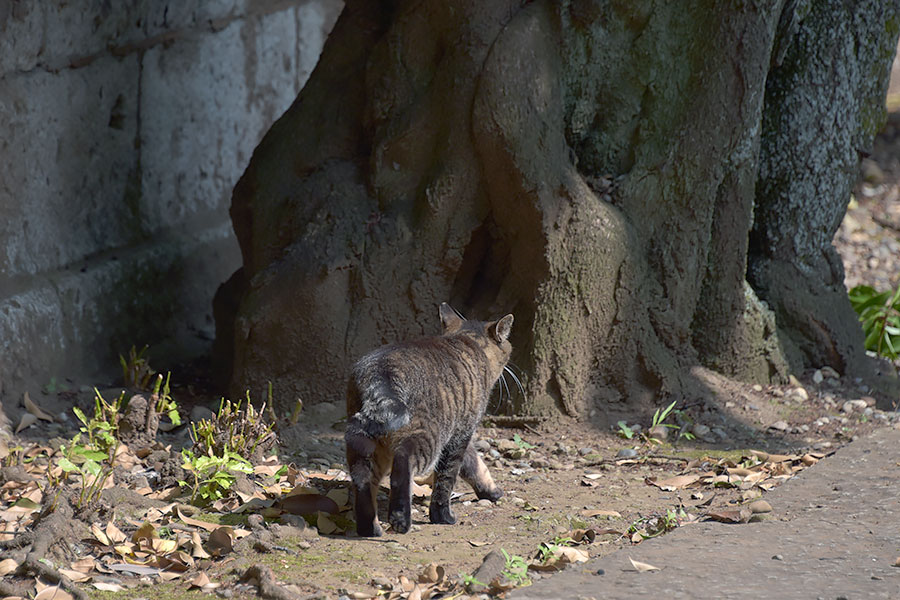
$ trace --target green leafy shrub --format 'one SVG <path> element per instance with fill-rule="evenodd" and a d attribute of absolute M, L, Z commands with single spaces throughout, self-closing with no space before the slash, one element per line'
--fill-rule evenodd
<path fill-rule="evenodd" d="M 221 457 L 211 454 L 196 456 L 191 449 L 182 449 L 183 469 L 192 475 L 193 482 L 179 481 L 179 485 L 183 487 L 190 486 L 192 491 L 190 503 L 199 506 L 203 506 L 222 498 L 236 481 L 235 473 L 239 472 L 247 474 L 254 472 L 251 464 L 241 456 L 231 451 L 226 446 Z"/>
<path fill-rule="evenodd" d="M 865 335 L 865 348 L 891 360 L 896 360 L 900 354 L 900 284 L 897 289 L 893 291 L 880 292 L 869 286 L 857 286 L 850 290 L 848 295 L 852 306 L 858 315 Z"/>

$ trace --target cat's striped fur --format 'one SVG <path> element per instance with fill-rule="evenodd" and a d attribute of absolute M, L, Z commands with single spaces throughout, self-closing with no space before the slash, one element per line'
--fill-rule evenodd
<path fill-rule="evenodd" d="M 512 314 L 491 322 L 466 320 L 445 303 L 439 308 L 444 334 L 381 347 L 364 356 L 356 363 L 350 379 L 347 398 L 348 424 L 345 436 L 348 462 L 355 494 L 355 509 L 358 535 L 377 536 L 382 533 L 377 516 L 377 491 L 384 476 L 390 471 L 389 521 L 394 531 L 405 534 L 410 528 L 411 478 L 435 471 L 429 514 L 431 523 L 455 523 L 455 518 L 450 508 L 450 495 L 459 474 L 472 486 L 479 498 L 497 500 L 504 494 L 494 483 L 487 468 L 471 444 L 473 434 L 484 414 L 491 390 L 501 375 L 510 355 L 511 347 L 508 339 L 513 321 Z"/>

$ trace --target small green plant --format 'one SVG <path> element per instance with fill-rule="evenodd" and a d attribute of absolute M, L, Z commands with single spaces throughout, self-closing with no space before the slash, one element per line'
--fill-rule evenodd
<path fill-rule="evenodd" d="M 231 451 L 226 446 L 221 457 L 212 454 L 196 456 L 191 449 L 182 449 L 183 469 L 191 474 L 193 480 L 192 484 L 182 480 L 178 482 L 181 487 L 191 487 L 191 496 L 190 503 L 199 506 L 203 506 L 222 498 L 232 486 L 236 478 L 234 474 L 239 472 L 248 474 L 253 472 L 253 468 L 248 461 L 239 455 Z"/>
<path fill-rule="evenodd" d="M 896 360 L 900 355 L 900 284 L 897 289 L 893 291 L 879 292 L 869 286 L 857 286 L 850 290 L 848 294 L 851 303 L 860 320 L 865 337 L 865 348 L 891 360 Z"/>
<path fill-rule="evenodd" d="M 178 426 L 181 422 L 177 404 L 170 394 L 170 373 L 167 373 L 164 381 L 161 372 L 157 377 L 152 392 L 151 401 L 156 403 L 155 409 L 158 414 L 166 414 L 173 425 Z"/>
<path fill-rule="evenodd" d="M 95 389 L 95 401 L 94 414 L 90 419 L 77 407 L 73 407 L 73 411 L 81 423 L 80 432 L 73 437 L 69 444 L 60 445 L 61 457 L 57 464 L 67 476 L 73 474 L 78 478 L 80 489 L 76 507 L 80 508 L 95 501 L 99 496 L 115 465 L 115 461 L 119 446 L 118 433 L 118 424 L 120 411 L 124 403 L 124 391 L 114 401 L 108 402 L 103 398 L 99 391 Z M 50 486 L 57 489 L 54 504 L 67 477 L 55 478 L 50 474 L 49 479 Z"/>
<path fill-rule="evenodd" d="M 95 395 L 94 400 L 95 404 L 93 417 L 89 419 L 82 410 L 77 407 L 73 407 L 73 411 L 78 419 L 82 424 L 80 432 L 88 437 L 87 446 L 106 453 L 112 447 L 118 445 L 118 427 L 119 415 L 125 404 L 125 394 L 124 390 L 113 402 L 107 402 L 96 388 L 94 388 Z"/>
<path fill-rule="evenodd" d="M 664 422 L 674 408 L 677 401 L 674 401 L 665 408 L 666 409 L 657 408 L 653 416 L 651 424 L 651 428 L 661 426 L 671 428 L 677 428 L 677 426 L 672 424 L 668 424 Z"/>
<path fill-rule="evenodd" d="M 513 437 L 513 441 L 517 446 L 519 448 L 523 450 L 527 450 L 534 449 L 536 446 L 527 442 L 527 441 L 523 440 L 517 432 Z"/>
<path fill-rule="evenodd" d="M 684 438 L 690 440 L 696 439 L 694 434 L 688 431 L 687 428 L 680 425 L 664 422 L 671 416 L 679 416 L 684 421 L 691 421 L 682 410 L 674 408 L 678 401 L 674 401 L 664 408 L 657 408 L 653 416 L 650 429 L 662 427 L 678 431 L 677 439 Z M 662 443 L 658 439 L 651 437 L 646 437 L 647 440 L 655 443 Z"/>
<path fill-rule="evenodd" d="M 475 586 L 488 587 L 486 583 L 480 581 L 471 574 L 461 573 L 459 574 L 461 581 L 462 585 L 467 588 Z"/>
<path fill-rule="evenodd" d="M 501 551 L 505 559 L 506 563 L 502 573 L 506 580 L 518 587 L 530 584 L 531 580 L 528 576 L 528 565 L 523 557 L 516 555 L 510 555 L 505 549 L 501 548 Z"/>
<path fill-rule="evenodd" d="M 265 405 L 258 412 L 251 403 L 248 391 L 245 405 L 242 400 L 235 403 L 223 398 L 218 411 L 212 419 L 203 419 L 198 423 L 191 423 L 191 435 L 197 455 L 222 456 L 226 450 L 243 457 L 250 458 L 262 443 L 263 448 L 274 441 L 273 425 L 266 423 L 263 417 Z"/>
<path fill-rule="evenodd" d="M 627 425 L 626 421 L 622 420 L 617 422 L 618 428 L 617 434 L 621 437 L 625 439 L 633 439 L 635 433 L 633 429 Z"/>
<path fill-rule="evenodd" d="M 564 536 L 556 536 L 551 542 L 543 542 L 538 546 L 539 558 L 541 562 L 545 563 L 556 555 L 560 547 L 572 545 L 576 545 L 575 541 L 570 537 Z"/>
<path fill-rule="evenodd" d="M 124 385 L 138 389 L 145 390 L 149 388 L 150 380 L 155 374 L 144 355 L 148 348 L 146 345 L 139 351 L 132 345 L 127 359 L 121 355 L 119 356 L 120 364 L 122 368 Z"/>
<path fill-rule="evenodd" d="M 629 535 L 637 533 L 644 539 L 649 539 L 666 533 L 678 527 L 683 519 L 688 517 L 682 507 L 677 509 L 667 509 L 665 515 L 655 515 L 647 517 L 642 517 L 631 523 L 627 531 Z"/>

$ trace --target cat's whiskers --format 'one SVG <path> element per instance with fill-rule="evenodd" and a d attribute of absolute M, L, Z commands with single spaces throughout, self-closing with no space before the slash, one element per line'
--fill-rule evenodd
<path fill-rule="evenodd" d="M 525 391 L 523 386 L 520 380 L 515 373 L 511 367 L 516 367 L 509 362 L 507 365 L 505 365 L 503 370 L 511 376 L 515 382 L 519 391 L 523 398 L 525 397 Z M 503 377 L 502 373 L 500 377 Z"/>

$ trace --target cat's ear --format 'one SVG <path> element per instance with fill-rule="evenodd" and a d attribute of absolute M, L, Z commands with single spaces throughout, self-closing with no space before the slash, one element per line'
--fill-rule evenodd
<path fill-rule="evenodd" d="M 501 343 L 507 340 L 511 332 L 511 328 L 514 320 L 513 314 L 509 314 L 496 322 L 492 328 L 492 332 L 493 336 L 498 343 Z"/>
<path fill-rule="evenodd" d="M 464 322 L 464 320 L 448 303 L 442 303 L 440 306 L 440 316 L 444 334 L 452 333 L 458 330 Z"/>

